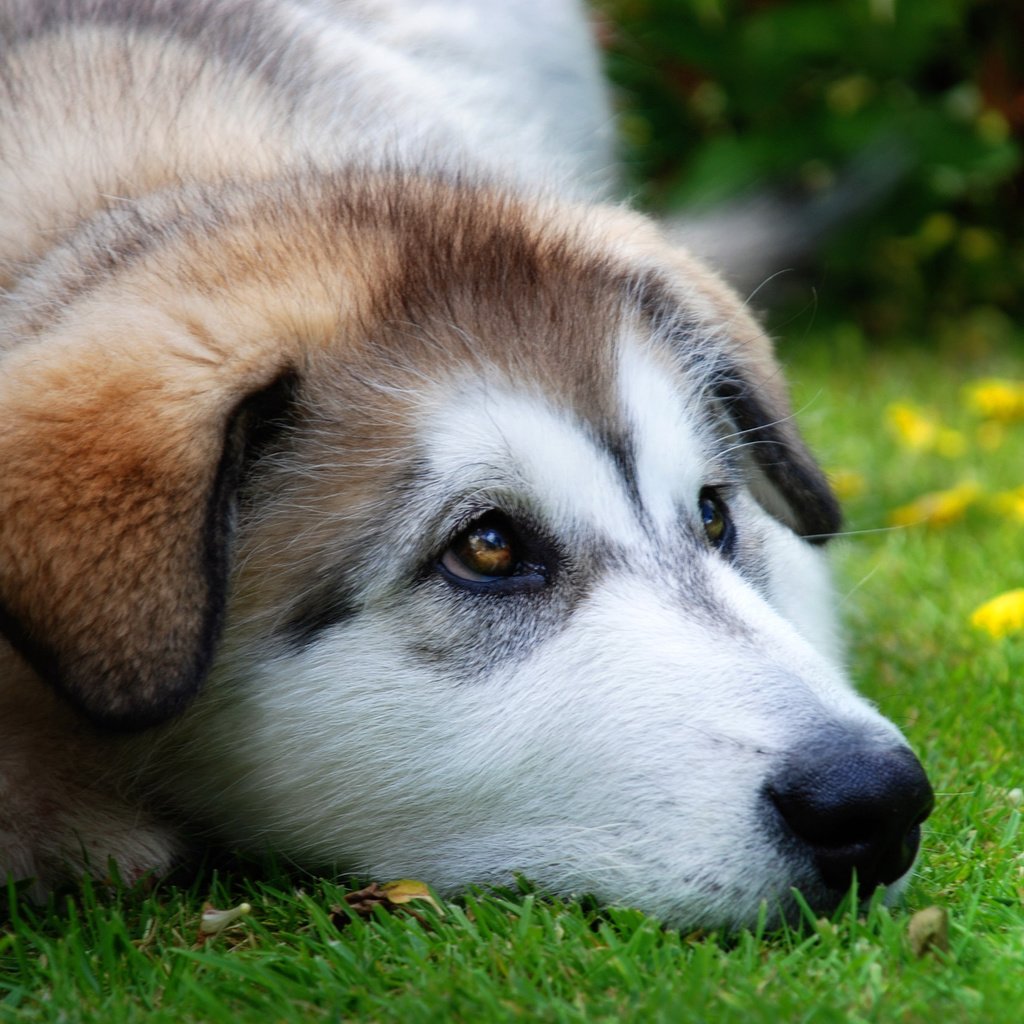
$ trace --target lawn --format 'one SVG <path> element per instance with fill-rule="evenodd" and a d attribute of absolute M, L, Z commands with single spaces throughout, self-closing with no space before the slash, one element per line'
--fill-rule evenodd
<path fill-rule="evenodd" d="M 529 891 L 477 894 L 437 910 L 417 902 L 417 916 L 377 909 L 366 919 L 333 912 L 346 889 L 329 881 L 271 870 L 253 874 L 209 871 L 185 889 L 164 884 L 148 894 L 88 887 L 35 910 L 9 897 L 0 936 L 0 1020 L 67 1022 L 373 1021 L 1006 1021 L 1019 1019 L 1024 999 L 1024 858 L 1021 833 L 1024 732 L 1024 631 L 997 638 L 969 621 L 979 604 L 1024 584 L 1024 500 L 1009 491 L 1024 484 L 1024 420 L 1000 422 L 974 409 L 965 385 L 982 378 L 1024 378 L 1014 343 L 949 346 L 940 358 L 927 349 L 868 348 L 852 328 L 823 329 L 784 348 L 801 423 L 846 496 L 849 536 L 836 545 L 837 583 L 849 629 L 851 668 L 864 690 L 904 728 L 932 776 L 939 797 L 915 878 L 901 906 L 851 910 L 780 933 L 679 934 L 632 910 L 553 902 Z M 914 912 L 934 905 L 949 914 L 948 949 L 915 955 L 907 931 Z M 199 918 L 206 900 L 221 908 L 249 902 L 252 912 L 220 934 L 199 942 Z M 954 491 L 931 509 L 912 505 L 922 494 Z"/>

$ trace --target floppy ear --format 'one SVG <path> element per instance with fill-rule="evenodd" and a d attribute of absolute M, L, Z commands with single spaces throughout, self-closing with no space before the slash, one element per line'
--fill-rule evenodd
<path fill-rule="evenodd" d="M 754 495 L 767 511 L 812 543 L 823 544 L 838 532 L 841 526 L 841 510 L 824 474 L 809 451 L 796 426 L 787 400 L 778 396 L 777 389 L 758 388 L 758 381 L 745 374 L 743 367 L 727 363 L 714 381 L 714 394 L 722 403 L 729 420 L 734 424 L 745 453 L 749 455 L 757 471 L 751 485 Z"/>
<path fill-rule="evenodd" d="M 40 674 L 98 723 L 118 728 L 142 728 L 174 716 L 196 694 L 209 668 L 222 625 L 236 489 L 253 427 L 275 413 L 288 387 L 281 368 L 269 360 L 242 362 L 169 324 L 153 323 L 145 333 L 136 324 L 132 337 L 75 337 L 69 332 L 24 343 L 3 358 L 0 382 L 0 628 Z"/>

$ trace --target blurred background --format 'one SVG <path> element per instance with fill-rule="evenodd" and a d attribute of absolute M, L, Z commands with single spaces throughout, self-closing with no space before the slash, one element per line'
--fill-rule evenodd
<path fill-rule="evenodd" d="M 1013 0 L 599 0 L 599 29 L 617 92 L 629 179 L 626 185 L 641 206 L 660 212 L 770 201 L 786 232 L 785 269 L 754 304 L 769 309 L 769 327 L 787 336 L 841 326 L 844 344 L 858 348 L 911 342 L 961 357 L 983 357 L 1021 344 L 1024 271 L 1024 3 Z"/>
<path fill-rule="evenodd" d="M 761 259 L 732 277 L 773 336 L 792 388 L 796 415 L 845 505 L 846 540 L 835 548 L 844 614 L 851 626 L 854 671 L 894 708 L 905 694 L 908 724 L 931 702 L 922 720 L 940 723 L 949 701 L 949 679 L 968 678 L 987 702 L 1006 701 L 1005 719 L 986 709 L 986 773 L 1019 741 L 1000 733 L 996 720 L 1024 722 L 1024 689 L 1015 683 L 998 692 L 991 683 L 1024 671 L 1024 300 L 1024 0 L 596 0 L 599 33 L 614 84 L 630 192 L 637 204 L 671 221 L 709 210 L 734 214 L 727 238 Z M 944 750 L 943 731 L 936 730 L 934 748 Z"/>

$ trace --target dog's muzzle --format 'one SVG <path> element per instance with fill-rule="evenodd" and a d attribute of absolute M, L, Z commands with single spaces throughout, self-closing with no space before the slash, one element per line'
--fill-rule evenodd
<path fill-rule="evenodd" d="M 920 845 L 921 825 L 934 807 L 934 792 L 918 759 L 905 746 L 845 732 L 831 732 L 789 756 L 780 769 L 766 782 L 764 794 L 779 817 L 790 842 L 794 836 L 811 854 L 822 882 L 831 890 L 847 891 L 856 873 L 859 895 L 867 896 L 879 885 L 895 882 L 911 868 Z"/>

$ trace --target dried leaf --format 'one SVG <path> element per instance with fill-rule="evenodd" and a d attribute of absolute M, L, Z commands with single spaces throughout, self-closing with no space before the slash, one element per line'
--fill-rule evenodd
<path fill-rule="evenodd" d="M 347 905 L 358 917 L 371 918 L 375 908 L 379 906 L 392 913 L 401 912 L 411 915 L 424 925 L 429 927 L 428 922 L 408 904 L 417 901 L 427 901 L 438 913 L 443 914 L 443 910 L 433 897 L 424 883 L 409 879 L 402 879 L 383 884 L 374 882 L 360 889 L 347 893 L 344 898 Z M 340 929 L 348 923 L 349 918 L 342 907 L 335 906 L 331 908 L 331 922 Z"/>
<path fill-rule="evenodd" d="M 444 912 L 434 899 L 426 885 L 420 881 L 408 879 L 402 879 L 383 884 L 381 888 L 389 904 L 401 905 L 418 900 L 426 901 L 440 913 Z"/>
<path fill-rule="evenodd" d="M 948 950 L 948 914 L 944 907 L 932 906 L 923 909 L 912 915 L 908 927 L 908 936 L 912 952 L 919 958 L 937 950 L 944 952 Z"/>

